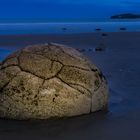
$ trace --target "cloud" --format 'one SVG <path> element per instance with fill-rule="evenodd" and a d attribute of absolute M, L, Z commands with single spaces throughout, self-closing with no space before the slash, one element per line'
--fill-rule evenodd
<path fill-rule="evenodd" d="M 102 17 L 106 17 L 111 15 L 115 13 L 133 12 L 137 12 L 140 13 L 140 2 L 137 0 L 116 0 L 118 1 L 112 0 L 19 0 L 5 0 L 1 0 L 0 3 L 0 18 L 3 17 L 17 17 L 24 18 L 22 17 L 41 18 L 88 18 L 97 17 L 95 18 Z"/>
<path fill-rule="evenodd" d="M 113 1 L 115 0 L 19 0 L 21 1 L 17 0 L 11 0 L 13 1 L 9 0 L 3 0 L 5 1 L 0 1 L 0 5 L 2 3 L 14 3 L 12 2 L 17 3 L 42 3 L 46 4 L 44 3 L 49 4 L 81 4 L 79 5 L 86 4 L 91 4 L 102 5 L 117 4 L 121 1 L 119 0 L 115 2 Z"/>
<path fill-rule="evenodd" d="M 134 6 L 138 7 L 139 6 L 140 8 L 140 1 L 122 1 L 121 3 L 127 6 Z"/>

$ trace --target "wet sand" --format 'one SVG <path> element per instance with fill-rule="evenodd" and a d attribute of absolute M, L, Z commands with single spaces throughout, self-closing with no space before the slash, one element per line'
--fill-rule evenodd
<path fill-rule="evenodd" d="M 76 139 L 85 140 L 89 139 L 100 140 L 125 140 L 140 139 L 140 73 L 140 33 L 119 32 L 121 33 L 107 33 L 106 32 L 107 36 L 102 35 L 102 33 L 83 34 L 67 35 L 38 35 L 4 36 L 0 36 L 0 59 L 2 59 L 9 53 L 22 47 L 26 45 L 36 44 L 40 44 L 48 42 L 52 42 L 66 44 L 74 47 L 83 53 L 93 61 L 103 72 L 107 79 L 109 85 L 110 91 L 110 96 L 109 107 L 108 112 L 98 112 L 87 115 L 71 118 L 55 119 L 43 121 L 26 121 L 0 120 L 0 139 L 12 139 L 16 140 L 21 139 L 21 140 L 30 139 L 39 140 L 37 139 L 45 140 L 49 139 L 50 140 L 72 140 L 70 139 L 78 140 Z M 96 48 L 103 45 L 104 50 L 99 51 L 95 51 L 95 47 Z"/>

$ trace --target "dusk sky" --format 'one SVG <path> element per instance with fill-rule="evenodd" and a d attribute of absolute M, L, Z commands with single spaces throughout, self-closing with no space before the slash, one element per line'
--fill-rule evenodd
<path fill-rule="evenodd" d="M 125 13 L 140 13 L 140 1 L 138 0 L 1 0 L 0 3 L 0 18 L 43 18 L 47 19 L 52 18 L 98 18 L 104 18 L 109 17 L 114 14 Z"/>

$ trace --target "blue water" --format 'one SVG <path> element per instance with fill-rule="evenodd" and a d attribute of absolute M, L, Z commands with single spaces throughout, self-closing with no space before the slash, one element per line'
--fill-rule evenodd
<path fill-rule="evenodd" d="M 10 46 L 8 47 L 0 47 L 0 61 L 1 61 L 7 56 L 16 50 L 14 47 Z"/>
<path fill-rule="evenodd" d="M 98 28 L 102 29 L 99 31 L 101 32 L 116 32 L 120 31 L 120 28 L 126 28 L 126 31 L 133 32 L 139 32 L 140 30 L 140 22 L 139 20 L 135 21 L 131 20 L 128 21 L 124 20 L 121 21 L 117 20 L 109 20 L 107 21 L 96 21 L 86 22 L 88 21 L 82 22 L 15 22 L 17 23 L 13 22 L 9 23 L 10 22 L 5 23 L 1 22 L 0 25 L 0 35 L 5 35 L 10 34 L 8 35 L 19 34 L 64 34 L 81 33 L 85 33 L 100 32 L 95 30 Z"/>

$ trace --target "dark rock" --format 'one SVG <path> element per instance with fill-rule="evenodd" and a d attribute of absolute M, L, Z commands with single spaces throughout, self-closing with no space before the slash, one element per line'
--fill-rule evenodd
<path fill-rule="evenodd" d="M 128 29 L 124 28 L 126 27 L 121 27 L 120 30 L 124 30 L 123 31 Z"/>
<path fill-rule="evenodd" d="M 101 28 L 97 28 L 94 30 L 98 31 L 101 31 Z"/>
<path fill-rule="evenodd" d="M 98 47 L 94 49 L 96 50 L 94 51 L 104 51 L 104 49 L 100 47 Z"/>
<path fill-rule="evenodd" d="M 102 37 L 103 36 L 105 37 L 109 35 L 105 33 L 102 33 Z"/>
<path fill-rule="evenodd" d="M 140 17 L 140 15 L 136 14 L 128 13 L 124 14 L 122 14 L 111 16 L 111 19 L 139 19 Z"/>
<path fill-rule="evenodd" d="M 64 31 L 66 31 L 68 29 L 64 27 L 64 28 L 61 29 Z"/>

